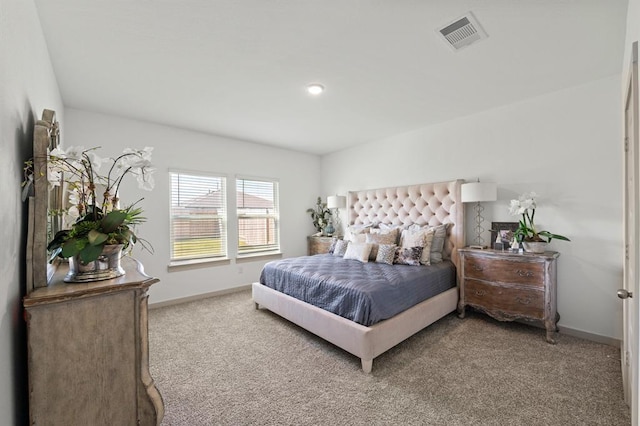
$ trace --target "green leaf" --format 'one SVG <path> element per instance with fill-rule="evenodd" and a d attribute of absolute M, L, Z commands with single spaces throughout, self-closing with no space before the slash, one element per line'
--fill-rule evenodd
<path fill-rule="evenodd" d="M 54 237 L 49 243 L 47 246 L 47 250 L 52 250 L 60 248 L 63 244 L 67 238 L 70 231 L 68 230 L 62 230 L 58 232 L 57 232 Z"/>
<path fill-rule="evenodd" d="M 88 244 L 79 253 L 79 257 L 82 262 L 86 264 L 95 261 L 101 254 L 104 247 L 103 245 L 96 246 Z"/>
<path fill-rule="evenodd" d="M 124 222 L 127 217 L 127 212 L 122 210 L 113 210 L 106 215 L 102 220 L 101 225 L 105 233 L 110 233 L 115 231 Z"/>
<path fill-rule="evenodd" d="M 550 233 L 549 231 L 542 231 L 538 234 L 547 238 L 549 243 L 552 239 L 556 239 L 566 241 L 571 241 L 567 237 L 557 234 Z"/>
<path fill-rule="evenodd" d="M 89 244 L 94 246 L 101 245 L 108 239 L 108 235 L 98 231 L 94 229 L 90 230 L 87 236 Z"/>
<path fill-rule="evenodd" d="M 77 255 L 83 247 L 82 242 L 75 239 L 68 239 L 62 246 L 62 250 L 60 254 L 63 258 L 68 258 Z"/>

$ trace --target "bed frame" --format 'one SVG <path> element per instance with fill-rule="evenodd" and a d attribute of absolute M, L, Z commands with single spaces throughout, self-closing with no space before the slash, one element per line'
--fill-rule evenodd
<path fill-rule="evenodd" d="M 367 373 L 371 372 L 374 358 L 456 309 L 458 298 L 458 287 L 453 288 L 423 302 L 393 317 L 370 326 L 365 326 L 279 292 L 259 283 L 252 283 L 252 295 L 257 308 L 265 308 L 330 342 L 361 359 L 362 369 Z M 349 224 L 383 223 L 393 225 L 408 226 L 412 224 L 435 226 L 441 224 L 450 224 L 444 250 L 445 257 L 450 257 L 456 267 L 459 281 L 459 260 L 457 249 L 464 247 L 464 212 L 460 191 L 462 180 L 380 189 L 349 192 Z"/>

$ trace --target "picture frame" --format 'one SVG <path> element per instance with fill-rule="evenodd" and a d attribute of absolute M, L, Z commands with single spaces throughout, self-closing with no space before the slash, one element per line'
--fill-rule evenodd
<path fill-rule="evenodd" d="M 519 223 L 517 222 L 492 222 L 491 227 L 491 247 L 497 250 L 507 250 L 510 248 L 514 233 L 518 229 Z M 498 235 L 500 235 L 500 241 L 498 241 Z"/>

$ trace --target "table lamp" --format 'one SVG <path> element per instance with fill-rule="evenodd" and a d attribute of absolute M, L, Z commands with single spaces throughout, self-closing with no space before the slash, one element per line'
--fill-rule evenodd
<path fill-rule="evenodd" d="M 474 244 L 469 247 L 473 248 L 481 249 L 486 248 L 482 234 L 485 230 L 482 226 L 484 219 L 482 216 L 483 208 L 480 202 L 497 201 L 497 185 L 494 183 L 475 182 L 462 184 L 461 189 L 461 199 L 463 203 L 467 203 L 476 202 L 474 209 L 476 213 L 475 220 L 475 230 L 476 236 L 474 240 Z"/>
<path fill-rule="evenodd" d="M 332 217 L 335 216 L 336 222 L 335 224 L 336 232 L 339 232 L 340 226 L 340 215 L 338 209 L 346 207 L 346 196 L 334 195 L 336 196 L 327 196 L 327 208 L 332 211 Z"/>

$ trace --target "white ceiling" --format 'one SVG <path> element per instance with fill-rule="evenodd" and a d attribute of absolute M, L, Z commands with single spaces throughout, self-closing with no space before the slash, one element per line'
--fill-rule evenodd
<path fill-rule="evenodd" d="M 628 0 L 88 0 L 35 0 L 65 106 L 117 115 L 308 152 L 322 154 L 408 131 L 621 72 Z M 455 53 L 439 37 L 436 30 L 471 10 L 490 37 Z M 320 82 L 328 88 L 321 97 L 312 97 L 303 90 L 309 82 Z"/>

